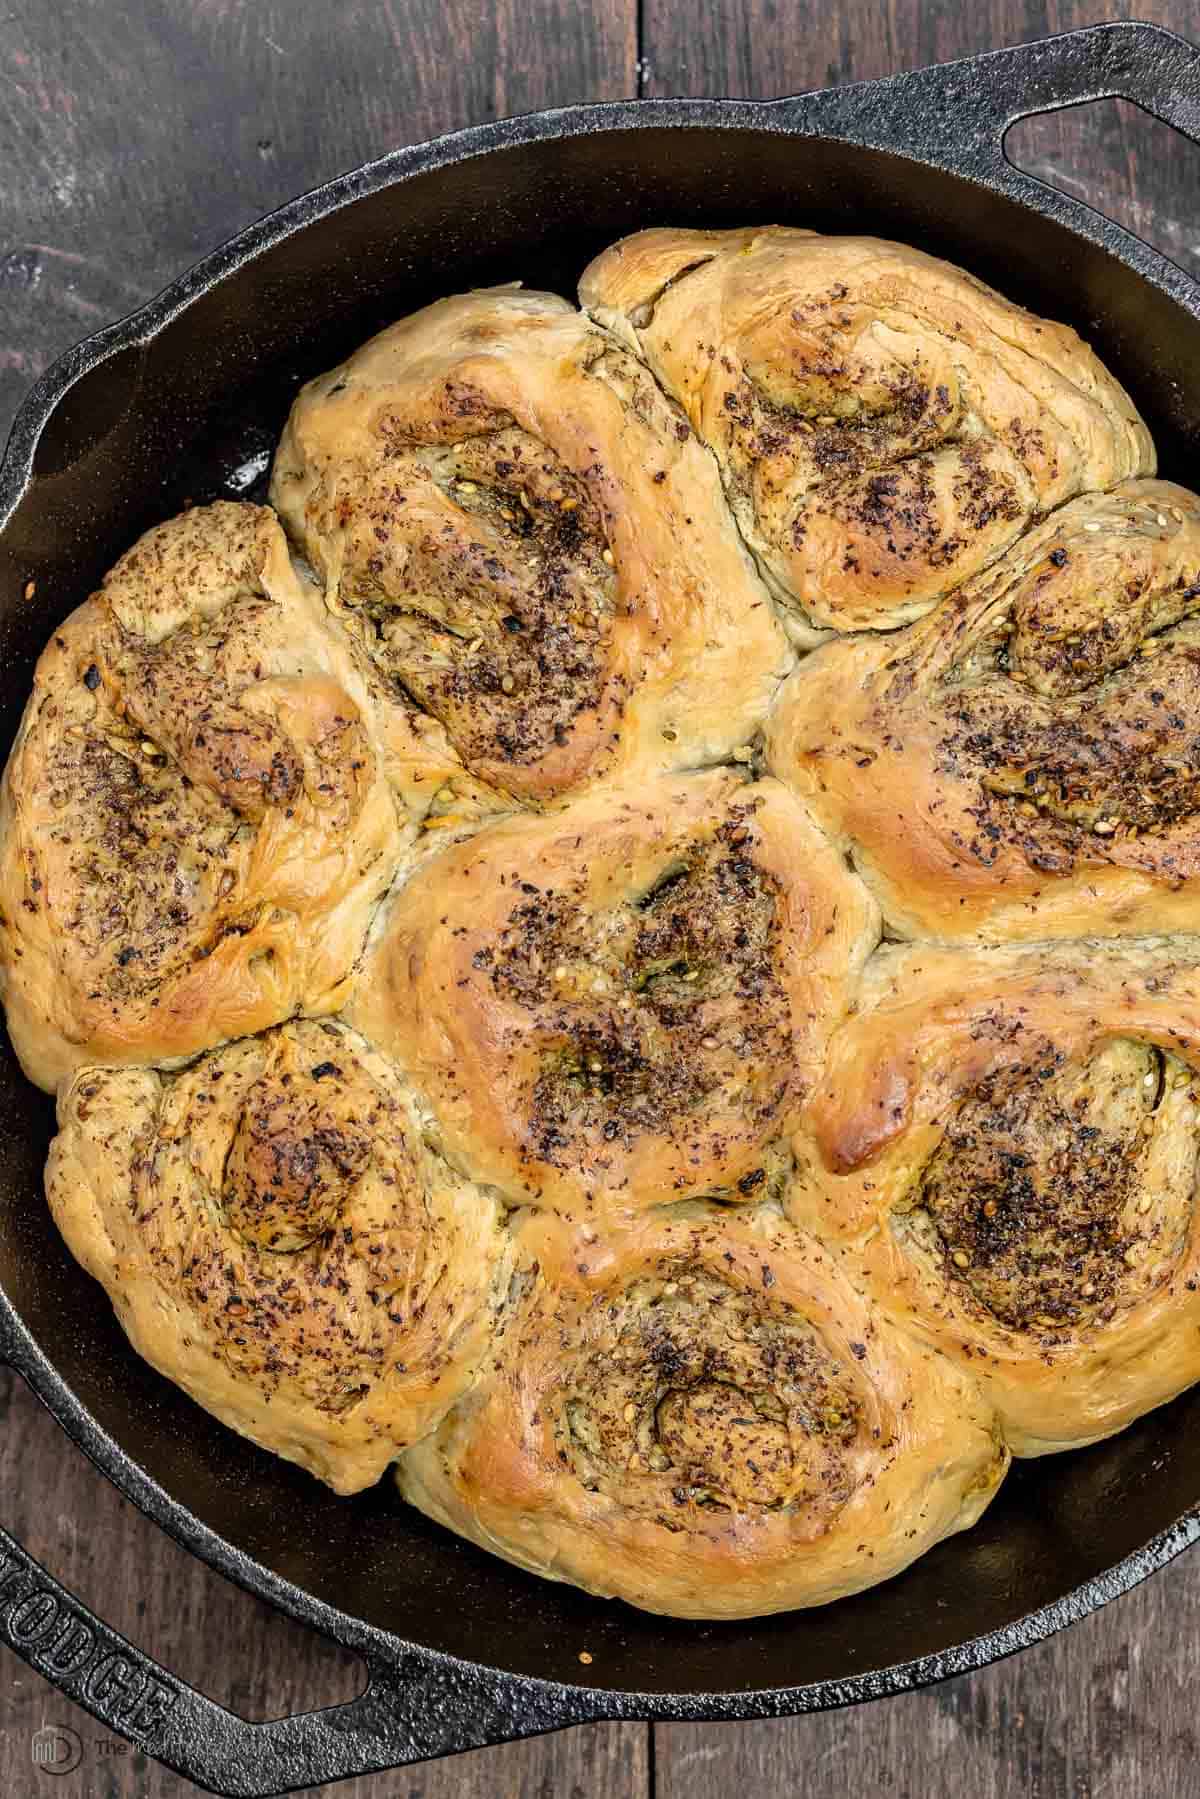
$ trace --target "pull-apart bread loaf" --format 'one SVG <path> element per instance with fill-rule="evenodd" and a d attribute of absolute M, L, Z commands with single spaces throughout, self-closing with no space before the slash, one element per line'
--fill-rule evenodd
<path fill-rule="evenodd" d="M 55 1220 L 142 1356 L 228 1425 L 347 1493 L 393 1469 L 404 1496 L 437 1520 L 525 1569 L 679 1618 L 740 1619 L 854 1595 L 977 1520 L 1013 1457 L 1078 1447 L 1120 1430 L 1200 1377 L 1200 500 L 1155 475 L 1154 445 L 1127 395 L 1082 341 L 921 251 L 870 239 L 758 228 L 646 231 L 606 250 L 582 278 L 582 305 L 510 286 L 443 299 L 401 320 L 299 391 L 278 447 L 266 506 L 202 506 L 150 531 L 56 632 L 43 655 L 0 794 L 0 975 L 11 1037 L 30 1077 L 59 1095 L 46 1187 Z"/>

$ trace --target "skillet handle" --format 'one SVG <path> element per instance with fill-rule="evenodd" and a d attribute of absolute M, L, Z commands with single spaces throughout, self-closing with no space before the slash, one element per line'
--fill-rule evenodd
<path fill-rule="evenodd" d="M 1200 143 L 1200 50 L 1167 28 L 1136 21 L 1121 21 L 1094 26 L 869 83 L 786 99 L 777 103 L 791 128 L 814 133 L 827 127 L 873 147 L 906 150 L 950 168 L 1008 186 L 1015 171 L 1004 155 L 1003 138 L 1012 123 L 1034 114 L 1105 98 L 1125 98 Z"/>
<path fill-rule="evenodd" d="M 118 1634 L 75 1598 L 0 1525 L 0 1639 L 66 1696 L 150 1756 L 212 1792 L 242 1799 L 258 1799 L 604 1717 L 603 1694 L 498 1675 L 397 1643 L 394 1660 L 347 1637 L 341 1640 L 366 1662 L 371 1680 L 365 1693 L 341 1706 L 260 1723 L 246 1721 L 177 1678 Z M 33 1738 L 32 1755 L 50 1772 L 69 1773 L 82 1746 L 65 1733 L 46 1726 Z"/>

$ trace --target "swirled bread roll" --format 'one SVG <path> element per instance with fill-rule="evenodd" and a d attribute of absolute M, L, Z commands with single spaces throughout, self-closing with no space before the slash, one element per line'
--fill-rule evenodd
<path fill-rule="evenodd" d="M 392 327 L 300 392 L 275 459 L 271 496 L 295 541 L 325 582 L 328 598 L 391 682 L 441 721 L 467 765 L 486 781 L 528 803 L 541 803 L 603 773 L 687 766 L 717 760 L 754 734 L 790 658 L 773 610 L 725 508 L 712 460 L 636 358 L 554 296 L 501 288 L 441 301 Z"/>
<path fill-rule="evenodd" d="M 488 1340 L 492 1289 L 506 1253 L 495 1203 L 469 1188 L 426 1148 L 406 1091 L 390 1064 L 354 1033 L 332 1023 L 300 1020 L 217 1050 L 174 1076 L 146 1070 L 82 1069 L 59 1097 L 59 1130 L 47 1164 L 47 1193 L 54 1218 L 77 1259 L 105 1288 L 137 1352 L 222 1421 L 347 1494 L 374 1482 L 398 1451 L 430 1430 L 465 1386 Z"/>
<path fill-rule="evenodd" d="M 992 561 L 1039 516 L 1079 493 L 1155 472 L 1153 442 L 1127 395 L 1073 330 L 1034 317 L 951 265 L 911 248 L 870 238 L 819 236 L 799 229 L 774 228 L 727 231 L 650 229 L 606 250 L 585 273 L 579 292 L 588 312 L 641 353 L 718 457 L 737 522 L 803 643 L 822 630 L 890 627 L 915 618 Z"/>
<path fill-rule="evenodd" d="M 330 630 L 320 598 L 293 575 L 280 527 L 265 508 L 222 504 L 189 512 L 150 532 L 117 564 L 100 591 L 66 619 L 44 652 L 5 775 L 0 803 L 0 963 L 9 1031 L 27 1074 L 48 1089 L 84 1063 L 169 1062 L 300 1012 L 333 1011 L 342 1001 L 373 910 L 394 875 L 402 835 L 385 771 L 387 756 L 349 646 Z"/>
<path fill-rule="evenodd" d="M 393 326 L 299 392 L 276 453 L 268 508 L 225 504 L 193 510 L 145 535 L 48 645 L 0 789 L 0 994 L 23 1066 L 59 1098 L 45 1187 L 55 1221 L 141 1355 L 226 1424 L 348 1494 L 396 1467 L 401 1491 L 432 1517 L 522 1567 L 672 1616 L 733 1620 L 836 1600 L 887 1578 L 984 1511 L 1010 1460 L 1100 1440 L 1200 1378 L 1200 498 L 1152 476 L 1155 450 L 1130 400 L 1082 342 L 927 254 L 872 239 L 775 229 L 641 232 L 595 260 L 571 304 L 512 286 L 443 299 Z"/>
<path fill-rule="evenodd" d="M 1008 1459 L 976 1384 L 939 1355 L 891 1330 L 820 1246 L 771 1217 L 654 1218 L 630 1238 L 583 1249 L 557 1222 L 538 1220 L 526 1234 L 524 1270 L 476 1385 L 434 1433 L 401 1457 L 396 1471 L 404 1495 L 440 1522 L 525 1568 L 663 1613 L 696 1618 L 740 1618 L 823 1603 L 888 1578 L 944 1536 L 976 1521 L 1004 1475 Z"/>
<path fill-rule="evenodd" d="M 806 1122 L 819 1153 L 805 1155 L 788 1203 L 801 1226 L 852 1247 L 881 1309 L 972 1371 L 988 1392 L 1012 1449 L 1026 1456 L 1089 1442 L 1118 1430 L 1200 1378 L 1200 1210 L 1196 1203 L 1200 1122 L 1200 936 L 1139 942 L 953 950 L 915 945 L 881 952 L 870 964 L 859 1011 L 838 1036 Z"/>
<path fill-rule="evenodd" d="M 823 647 L 785 688 L 770 726 L 769 759 L 849 852 L 878 895 L 892 929 L 906 935 L 1006 939 L 1195 929 L 1200 888 L 1200 783 L 1194 750 L 1200 718 L 1200 499 L 1168 482 L 1136 482 L 1071 502 L 1034 530 L 983 579 L 898 637 L 849 639 Z"/>
<path fill-rule="evenodd" d="M 760 1199 L 775 1181 L 779 1146 L 797 1104 L 819 1069 L 827 1036 L 848 1003 L 852 980 L 879 935 L 872 901 L 782 785 L 714 772 L 597 792 L 548 817 L 520 816 L 496 825 L 429 864 L 401 890 L 369 955 L 350 1016 L 411 1074 L 431 1104 L 448 1153 L 473 1177 L 494 1183 L 516 1203 L 633 1209 L 700 1193 Z"/>

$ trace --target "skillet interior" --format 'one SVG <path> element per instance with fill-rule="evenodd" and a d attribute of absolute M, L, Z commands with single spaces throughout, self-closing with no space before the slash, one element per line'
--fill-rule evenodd
<path fill-rule="evenodd" d="M 712 225 L 775 221 L 887 234 L 948 255 L 1034 308 L 1076 324 L 1129 386 L 1156 434 L 1164 474 L 1193 484 L 1200 405 L 1200 322 L 1113 257 L 1011 201 L 903 158 L 823 140 L 709 128 L 613 131 L 499 149 L 367 196 L 291 236 L 201 296 L 144 348 L 127 348 L 82 378 L 56 410 L 36 449 L 33 483 L 0 541 L 0 742 L 11 741 L 42 641 L 142 527 L 190 500 L 249 493 L 297 386 L 392 318 L 454 288 L 519 279 L 569 294 L 587 258 L 615 236 L 653 221 Z M 956 1646 L 1061 1598 L 1130 1554 L 1200 1501 L 1200 1388 L 1105 1446 L 1017 1468 L 980 1527 L 936 1549 L 901 1578 L 832 1608 L 746 1624 L 704 1627 L 654 1619 L 524 1575 L 455 1540 L 399 1505 L 388 1484 L 346 1501 L 225 1431 L 131 1354 L 100 1291 L 71 1262 L 43 1207 L 40 1172 L 52 1123 L 50 1103 L 27 1086 L 6 1046 L 0 1056 L 0 1110 L 8 1122 L 0 1181 L 0 1281 L 46 1356 L 123 1451 L 219 1536 L 328 1604 L 433 1648 L 528 1675 L 576 1680 L 580 1648 L 591 1650 L 593 1685 L 637 1692 L 725 1692 L 839 1680 Z"/>

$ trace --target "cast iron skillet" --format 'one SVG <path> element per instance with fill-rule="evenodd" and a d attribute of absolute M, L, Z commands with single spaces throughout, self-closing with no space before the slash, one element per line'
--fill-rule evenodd
<path fill-rule="evenodd" d="M 292 203 L 215 253 L 140 312 L 73 349 L 36 386 L 15 423 L 0 481 L 0 744 L 11 740 L 42 641 L 142 528 L 190 499 L 260 492 L 270 448 L 295 388 L 385 322 L 448 290 L 517 277 L 567 293 L 600 246 L 646 223 L 798 222 L 834 230 L 874 230 L 950 256 L 1042 312 L 1072 319 L 1128 385 L 1156 433 L 1165 473 L 1195 485 L 1200 418 L 1200 291 L 1175 265 L 1091 210 L 1015 170 L 1002 153 L 1004 130 L 1020 116 L 1096 98 L 1123 95 L 1200 141 L 1200 54 L 1170 32 L 1118 23 L 883 81 L 765 103 L 673 100 L 574 108 L 483 126 L 391 155 Z M 179 1681 L 105 1627 L 0 1529 L 0 1636 L 72 1699 L 172 1768 L 225 1795 L 267 1795 L 597 1718 L 743 1718 L 798 1713 L 894 1693 L 987 1663 L 1078 1619 L 1167 1562 L 1200 1533 L 1200 1389 L 1103 1446 L 1018 1466 L 979 1527 L 937 1548 L 900 1578 L 834 1607 L 731 1626 L 668 1622 L 524 1575 L 443 1533 L 400 1505 L 389 1484 L 347 1501 L 225 1431 L 131 1354 L 99 1289 L 75 1267 L 48 1219 L 40 1184 L 53 1113 L 0 1052 L 0 1113 L 8 1122 L 0 1176 L 0 1351 L 107 1475 L 165 1529 L 218 1570 L 362 1656 L 370 1687 L 351 1704 L 269 1723 L 249 1724 Z"/>

